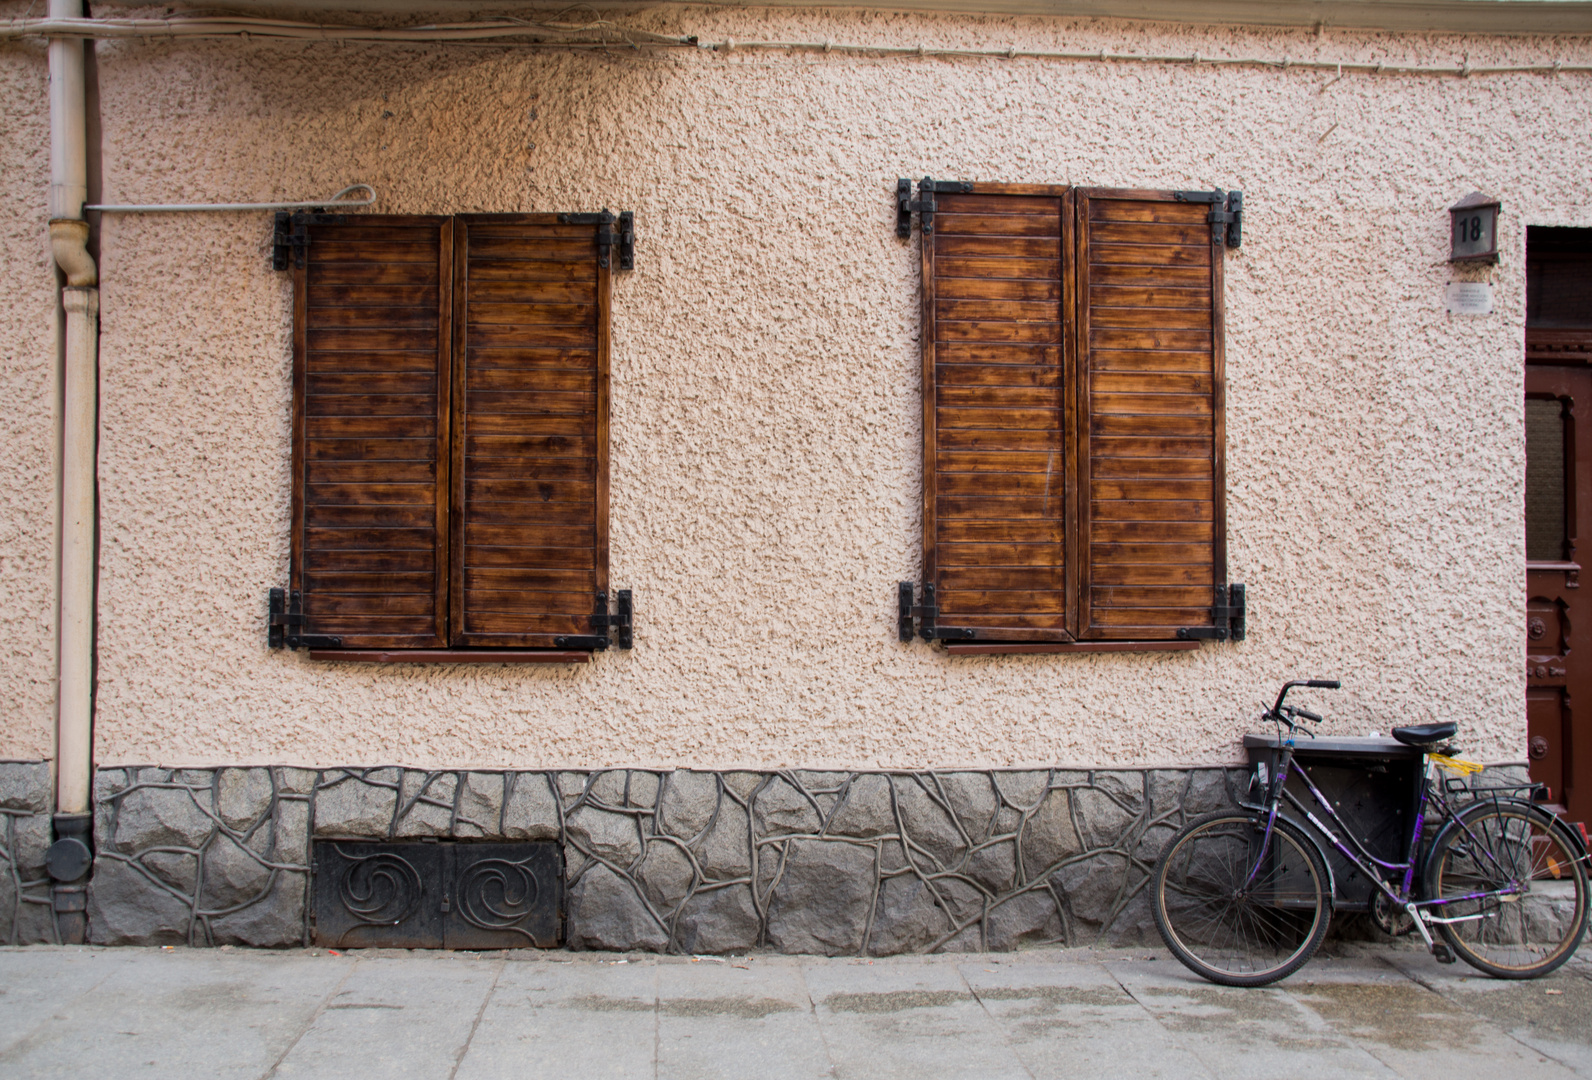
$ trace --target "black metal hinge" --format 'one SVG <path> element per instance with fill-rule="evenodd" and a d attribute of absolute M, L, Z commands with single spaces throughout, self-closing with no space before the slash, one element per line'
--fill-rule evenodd
<path fill-rule="evenodd" d="M 605 209 L 599 212 L 581 213 L 560 213 L 557 218 L 560 224 L 597 225 L 598 266 L 607 269 L 610 265 L 610 252 L 616 245 L 619 250 L 619 269 L 629 270 L 634 268 L 634 212 L 623 211 L 617 217 L 610 211 Z M 617 222 L 618 230 L 613 229 Z"/>
<path fill-rule="evenodd" d="M 1192 640 L 1243 641 L 1246 634 L 1246 588 L 1244 584 L 1216 585 L 1212 614 L 1212 625 L 1207 627 L 1190 627 L 1178 629 L 1178 640 Z"/>
<path fill-rule="evenodd" d="M 1212 208 L 1207 215 L 1207 221 L 1211 227 L 1211 239 L 1214 244 L 1224 244 L 1231 248 L 1238 248 L 1242 241 L 1243 196 L 1241 191 L 1225 192 L 1218 188 L 1213 191 L 1175 191 L 1173 196 L 1178 202 L 1209 204 Z"/>
<path fill-rule="evenodd" d="M 273 587 L 269 592 L 268 647 L 275 649 L 285 646 L 291 650 L 302 648 L 342 648 L 342 638 L 336 636 L 304 634 L 301 629 L 306 625 L 302 594 L 298 589 L 290 591 Z"/>
<path fill-rule="evenodd" d="M 932 584 L 922 585 L 923 604 L 914 606 L 913 601 L 913 584 L 909 582 L 898 582 L 898 637 L 901 642 L 910 642 L 913 638 L 913 618 L 918 620 L 918 635 L 927 641 L 940 640 L 976 640 L 977 633 L 974 629 L 937 626 L 937 615 L 936 586 Z"/>
<path fill-rule="evenodd" d="M 277 211 L 274 221 L 272 265 L 274 270 L 283 271 L 305 265 L 306 254 L 310 241 L 307 226 L 318 224 L 340 224 L 346 221 L 346 215 L 325 213 L 320 211 L 301 211 L 295 212 Z"/>
<path fill-rule="evenodd" d="M 926 233 L 932 232 L 934 214 L 939 210 L 933 195 L 937 193 L 972 193 L 973 183 L 958 181 L 937 181 L 925 176 L 918 184 L 918 200 L 912 200 L 912 182 L 905 178 L 897 179 L 897 235 L 901 238 L 909 238 L 911 230 L 911 216 L 914 211 L 919 212 L 922 231 Z"/>
<path fill-rule="evenodd" d="M 594 634 L 560 636 L 555 638 L 555 646 L 559 648 L 606 650 L 612 643 L 621 649 L 633 648 L 633 606 L 632 591 L 627 588 L 617 591 L 617 613 L 610 615 L 607 592 L 595 592 L 593 613 L 591 618 Z"/>

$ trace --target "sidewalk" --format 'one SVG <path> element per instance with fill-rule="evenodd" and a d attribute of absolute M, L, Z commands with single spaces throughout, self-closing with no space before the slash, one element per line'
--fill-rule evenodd
<path fill-rule="evenodd" d="M 1502 983 L 1403 947 L 1339 944 L 1278 987 L 1249 991 L 1218 988 L 1194 978 L 1161 950 L 1065 950 L 864 960 L 759 955 L 724 959 L 523 951 L 502 954 L 58 948 L 0 949 L 0 1077 L 381 1077 L 619 1080 L 623 1078 L 971 1078 L 1190 1077 L 1205 1078 L 1412 1077 L 1439 1080 L 1592 1077 L 1592 957 L 1580 957 L 1548 980 Z"/>

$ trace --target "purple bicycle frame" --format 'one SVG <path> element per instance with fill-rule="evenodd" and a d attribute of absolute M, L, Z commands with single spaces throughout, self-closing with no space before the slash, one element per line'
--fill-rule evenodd
<path fill-rule="evenodd" d="M 1298 767 L 1298 775 L 1321 808 L 1342 830 L 1360 851 L 1351 850 L 1336 833 L 1285 787 L 1293 760 L 1295 741 L 1291 734 L 1285 740 L 1273 783 L 1275 795 L 1268 791 L 1268 816 L 1260 852 L 1244 885 L 1251 885 L 1267 858 L 1277 817 L 1283 798 L 1293 805 L 1347 859 L 1400 908 L 1426 908 L 1496 896 L 1511 895 L 1524 891 L 1520 883 L 1511 877 L 1509 887 L 1437 899 L 1411 900 L 1412 890 L 1427 806 L 1433 797 L 1430 782 L 1431 764 L 1424 756 L 1421 776 L 1422 796 L 1410 837 L 1408 862 L 1381 861 L 1370 853 L 1342 820 L 1302 766 Z M 1469 827 L 1443 800 L 1439 800 L 1443 811 L 1487 857 L 1501 874 L 1503 870 L 1488 846 L 1481 843 Z M 1382 871 L 1403 872 L 1402 887 L 1396 893 L 1384 879 L 1384 874 L 1373 869 L 1372 864 Z"/>

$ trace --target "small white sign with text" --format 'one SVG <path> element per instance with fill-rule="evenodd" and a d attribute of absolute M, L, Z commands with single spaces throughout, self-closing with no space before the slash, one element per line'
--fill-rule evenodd
<path fill-rule="evenodd" d="M 1450 315 L 1490 315 L 1493 311 L 1493 291 L 1491 283 L 1473 282 L 1448 282 L 1445 292 L 1445 306 Z"/>

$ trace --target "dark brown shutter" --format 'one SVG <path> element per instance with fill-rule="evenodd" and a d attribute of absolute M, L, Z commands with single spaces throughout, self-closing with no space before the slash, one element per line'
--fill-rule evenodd
<path fill-rule="evenodd" d="M 295 269 L 294 482 L 291 586 L 303 592 L 307 634 L 339 636 L 344 647 L 436 647 L 446 641 L 446 457 L 448 414 L 447 358 L 451 310 L 452 223 L 440 217 L 351 217 L 346 224 L 310 225 L 306 264 Z"/>
<path fill-rule="evenodd" d="M 935 585 L 936 629 L 964 630 L 980 640 L 1063 641 L 1072 638 L 1068 551 L 1072 500 L 1069 419 L 1072 404 L 1067 279 L 1061 270 L 1071 228 L 1067 188 L 979 186 L 975 194 L 936 195 L 938 210 L 923 237 L 925 449 L 925 581 Z"/>
<path fill-rule="evenodd" d="M 1225 583 L 1223 451 L 1222 252 L 1207 222 L 1208 204 L 1177 202 L 1171 192 L 1080 189 L 1076 196 L 1081 420 L 1080 443 L 1081 527 L 1089 540 L 1081 587 L 1083 638 L 1157 640 L 1176 638 L 1180 627 L 1210 626 L 1215 584 Z"/>
<path fill-rule="evenodd" d="M 453 645 L 555 648 L 561 636 L 592 636 L 596 595 L 608 587 L 608 317 L 610 270 L 598 266 L 597 225 L 560 224 L 557 214 L 459 217 L 456 261 L 455 402 L 452 637 Z"/>

